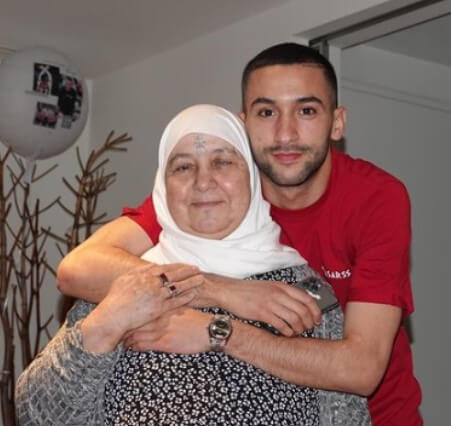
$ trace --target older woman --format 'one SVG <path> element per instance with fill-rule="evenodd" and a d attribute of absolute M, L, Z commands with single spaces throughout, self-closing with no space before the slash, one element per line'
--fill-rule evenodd
<path fill-rule="evenodd" d="M 182 268 L 177 284 L 171 283 L 153 265 L 137 273 L 124 276 L 114 283 L 107 297 L 93 310 L 90 304 L 78 301 L 62 329 L 43 352 L 20 377 L 17 388 L 17 403 L 20 424 L 198 425 L 366 425 L 370 422 L 365 400 L 357 396 L 302 387 L 279 379 L 258 368 L 228 356 L 223 350 L 232 334 L 234 321 L 243 321 L 276 334 L 274 326 L 239 318 L 232 302 L 228 312 L 218 307 L 195 310 L 186 306 L 195 297 L 203 278 L 196 269 Z M 194 265 L 204 272 L 256 279 L 283 281 L 288 286 L 316 276 L 297 252 L 279 244 L 279 228 L 270 218 L 268 205 L 262 198 L 258 174 L 254 166 L 243 126 L 233 114 L 221 108 L 208 105 L 198 105 L 184 110 L 169 123 L 162 136 L 159 152 L 159 165 L 153 193 L 157 216 L 163 230 L 158 244 L 142 257 L 158 265 L 181 262 Z M 343 317 L 339 307 L 323 315 L 321 324 L 313 329 L 312 338 L 341 338 Z M 290 287 L 290 293 L 294 303 L 302 292 Z"/>

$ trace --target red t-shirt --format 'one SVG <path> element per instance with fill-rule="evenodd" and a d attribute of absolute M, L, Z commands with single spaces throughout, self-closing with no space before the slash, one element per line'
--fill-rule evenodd
<path fill-rule="evenodd" d="M 366 161 L 354 159 L 333 149 L 332 154 L 332 173 L 326 192 L 315 204 L 300 210 L 287 210 L 271 206 L 272 217 L 282 228 L 281 242 L 296 248 L 309 262 L 311 266 L 322 274 L 333 286 L 342 306 L 348 301 L 356 301 L 387 304 L 402 307 L 404 318 L 414 310 L 409 274 L 409 263 L 411 232 L 410 225 L 410 201 L 404 185 L 394 177 Z M 374 425 L 387 426 L 415 426 L 424 424 L 418 410 L 421 400 L 421 391 L 413 372 L 411 347 L 405 330 L 402 326 L 396 337 L 388 368 L 380 385 L 369 401 Z M 141 206 L 135 209 L 126 208 L 123 212 L 142 226 L 155 244 L 161 229 L 157 222 L 151 199 L 149 196 Z"/>

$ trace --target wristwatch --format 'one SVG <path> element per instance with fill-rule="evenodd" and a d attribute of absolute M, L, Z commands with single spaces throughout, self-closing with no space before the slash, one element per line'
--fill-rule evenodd
<path fill-rule="evenodd" d="M 208 327 L 208 331 L 211 349 L 212 351 L 216 351 L 218 352 L 223 351 L 225 346 L 233 331 L 232 324 L 230 317 L 226 315 L 215 315 L 211 321 Z"/>

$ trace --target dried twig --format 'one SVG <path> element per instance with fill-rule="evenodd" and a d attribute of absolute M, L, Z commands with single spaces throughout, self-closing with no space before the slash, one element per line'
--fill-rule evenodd
<path fill-rule="evenodd" d="M 0 367 L 0 403 L 2 424 L 16 426 L 14 403 L 15 367 L 15 348 L 14 343 L 17 335 L 24 368 L 29 364 L 39 351 L 45 339 L 50 339 L 49 326 L 54 316 L 42 319 L 41 308 L 41 290 L 46 281 L 47 272 L 56 277 L 56 270 L 48 263 L 46 248 L 49 236 L 56 241 L 56 246 L 62 257 L 91 234 L 95 226 L 101 224 L 107 213 L 97 213 L 98 198 L 115 180 L 116 173 L 105 173 L 105 167 L 109 162 L 109 158 L 103 158 L 106 153 L 128 150 L 123 146 L 131 140 L 126 133 L 114 138 L 114 132 L 110 132 L 104 144 L 98 149 L 92 151 L 85 164 L 77 147 L 76 153 L 81 175 L 75 175 L 75 185 L 63 177 L 63 184 L 74 197 L 74 204 L 71 209 L 58 198 L 42 208 L 40 200 L 30 201 L 31 185 L 47 176 L 55 169 L 56 164 L 38 175 L 36 165 L 32 169 L 30 184 L 23 181 L 26 169 L 22 160 L 9 149 L 0 159 L 0 322 L 3 334 L 2 359 L 3 363 Z M 70 231 L 60 235 L 40 225 L 40 218 L 57 204 L 70 217 L 71 223 Z M 15 206 L 16 220 L 12 225 L 10 214 Z M 5 188 L 5 172 L 9 180 L 9 186 Z M 35 333 L 30 332 L 32 323 L 36 329 Z"/>

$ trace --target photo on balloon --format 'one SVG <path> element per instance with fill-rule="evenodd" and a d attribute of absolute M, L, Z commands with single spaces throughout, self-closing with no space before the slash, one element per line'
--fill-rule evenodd
<path fill-rule="evenodd" d="M 57 102 L 59 110 L 63 117 L 62 124 L 62 128 L 70 128 L 73 122 L 79 119 L 83 95 L 83 92 L 81 88 L 81 83 L 74 77 L 67 75 L 61 75 L 61 82 L 58 93 L 58 102 Z"/>
<path fill-rule="evenodd" d="M 33 91 L 39 93 L 43 95 L 54 96 L 58 96 L 59 89 L 61 80 L 61 75 L 59 67 L 53 65 L 41 63 L 34 63 Z"/>
<path fill-rule="evenodd" d="M 38 160 L 50 158 L 64 152 L 76 142 L 86 125 L 89 106 L 88 100 L 89 94 L 84 78 L 77 69 L 64 55 L 57 51 L 43 47 L 34 47 L 22 49 L 8 55 L 8 61 L 3 61 L 0 65 L 0 140 L 16 154 L 29 159 Z"/>
<path fill-rule="evenodd" d="M 34 124 L 37 125 L 54 129 L 57 123 L 58 117 L 58 107 L 54 105 L 42 102 L 37 102 L 36 108 L 36 112 L 34 118 Z"/>

